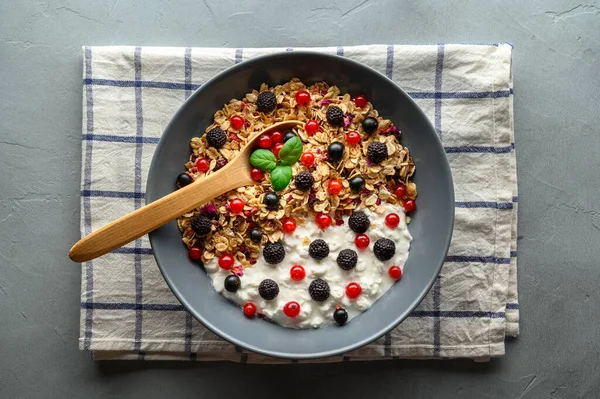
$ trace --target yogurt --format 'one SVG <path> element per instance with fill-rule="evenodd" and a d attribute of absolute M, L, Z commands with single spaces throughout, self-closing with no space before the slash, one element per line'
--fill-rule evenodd
<path fill-rule="evenodd" d="M 205 268 L 213 283 L 215 290 L 234 302 L 242 306 L 248 302 L 255 303 L 258 313 L 264 314 L 268 319 L 285 327 L 301 329 L 318 328 L 333 323 L 333 314 L 338 304 L 348 311 L 348 321 L 365 311 L 392 287 L 395 281 L 388 274 L 389 267 L 393 265 L 399 266 L 402 270 L 407 259 L 412 238 L 408 230 L 404 210 L 401 206 L 386 204 L 384 213 L 379 215 L 369 210 L 364 210 L 371 222 L 370 228 L 366 233 L 370 239 L 369 247 L 363 250 L 358 249 L 353 242 L 357 234 L 348 227 L 348 217 L 344 217 L 344 224 L 340 226 L 331 226 L 323 231 L 318 227 L 313 218 L 306 219 L 304 226 L 299 225 L 293 233 L 285 236 L 282 242 L 286 252 L 285 260 L 276 265 L 267 264 L 261 255 L 252 267 L 244 268 L 241 278 L 241 287 L 234 293 L 224 290 L 224 280 L 232 271 L 220 269 L 216 258 L 205 264 Z M 373 252 L 373 246 L 376 240 L 384 237 L 390 239 L 395 243 L 396 249 L 395 255 L 388 261 L 378 261 Z M 330 297 L 322 302 L 317 302 L 310 297 L 308 289 L 311 282 L 320 277 L 330 285 Z M 359 256 L 356 267 L 348 271 L 339 267 L 336 261 L 339 252 L 347 248 L 355 250 Z M 268 301 L 261 298 L 258 292 L 258 286 L 266 277 L 274 280 L 279 286 L 279 294 L 275 299 Z M 318 238 L 323 239 L 329 246 L 330 252 L 327 257 L 319 261 L 312 258 L 308 253 L 309 243 Z M 301 310 L 299 315 L 293 318 L 286 316 L 283 310 L 285 304 L 291 301 L 299 302 Z M 349 299 L 345 293 L 346 286 L 352 282 L 358 283 L 362 288 L 362 293 L 357 299 Z M 307 273 L 302 281 L 293 281 L 290 276 L 291 267 L 297 264 L 302 265 Z M 400 224 L 394 228 L 386 227 L 385 216 L 392 212 L 400 215 Z"/>

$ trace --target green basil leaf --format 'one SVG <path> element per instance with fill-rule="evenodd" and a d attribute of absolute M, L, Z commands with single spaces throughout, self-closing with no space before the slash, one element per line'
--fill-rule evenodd
<path fill-rule="evenodd" d="M 250 157 L 250 161 L 251 165 L 255 167 L 264 171 L 268 171 L 272 170 L 276 167 L 277 161 L 276 157 L 271 151 L 264 149 L 258 149 L 252 153 Z"/>
<path fill-rule="evenodd" d="M 286 188 L 291 181 L 292 175 L 292 170 L 291 166 L 283 165 L 278 165 L 270 172 L 272 186 L 275 191 L 280 191 Z"/>
<path fill-rule="evenodd" d="M 294 137 L 285 142 L 279 153 L 279 157 L 281 164 L 286 165 L 292 165 L 297 162 L 300 158 L 303 150 L 302 143 L 301 139 L 298 137 Z"/>

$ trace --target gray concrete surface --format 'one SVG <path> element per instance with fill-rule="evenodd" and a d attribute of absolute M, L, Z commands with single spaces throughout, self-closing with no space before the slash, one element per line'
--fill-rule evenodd
<path fill-rule="evenodd" d="M 179 4 L 167 1 L 62 2 L 2 1 L 0 11 L 0 398 L 237 397 L 272 397 L 286 391 L 289 397 L 316 397 L 501 398 L 600 398 L 600 326 L 598 313 L 600 269 L 600 162 L 600 118 L 599 105 L 600 5 L 598 1 L 455 1 L 342 0 L 294 2 L 293 8 L 281 1 L 228 1 L 206 0 Z M 78 267 L 67 260 L 67 250 L 79 237 L 79 204 L 81 108 L 81 45 L 115 44 L 193 46 L 313 46 L 382 43 L 492 42 L 507 41 L 514 44 L 515 123 L 520 193 L 519 240 L 522 336 L 508 344 L 506 356 L 483 365 L 465 361 L 395 361 L 326 365 L 257 366 L 230 364 L 202 364 L 119 362 L 96 364 L 77 349 L 80 275 Z"/>

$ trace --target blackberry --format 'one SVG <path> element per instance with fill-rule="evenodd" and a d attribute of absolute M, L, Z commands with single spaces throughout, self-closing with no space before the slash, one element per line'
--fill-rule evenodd
<path fill-rule="evenodd" d="M 309 254 L 312 258 L 317 260 L 321 260 L 325 258 L 329 255 L 329 246 L 324 240 L 320 239 L 316 239 L 310 243 L 309 248 Z"/>
<path fill-rule="evenodd" d="M 377 258 L 381 261 L 386 261 L 390 259 L 394 256 L 396 250 L 394 242 L 392 240 L 385 238 L 380 238 L 375 242 L 374 247 L 374 253 Z"/>
<path fill-rule="evenodd" d="M 348 318 L 348 312 L 343 308 L 339 308 L 335 310 L 333 317 L 335 321 L 339 326 L 343 325 L 347 322 Z"/>
<path fill-rule="evenodd" d="M 259 294 L 263 299 L 267 300 L 271 300 L 275 299 L 278 295 L 279 291 L 279 286 L 274 280 L 270 279 L 266 279 L 260 282 L 258 289 Z"/>
<path fill-rule="evenodd" d="M 194 218 L 191 223 L 191 227 L 194 232 L 197 236 L 205 236 L 211 232 L 212 225 L 212 221 L 208 218 L 200 215 Z"/>
<path fill-rule="evenodd" d="M 349 249 L 344 249 L 338 254 L 337 261 L 338 266 L 344 270 L 350 270 L 356 267 L 357 262 L 358 258 L 356 251 Z"/>
<path fill-rule="evenodd" d="M 269 242 L 265 246 L 263 250 L 263 255 L 267 263 L 272 264 L 277 264 L 282 262 L 285 257 L 285 250 L 282 244 L 278 242 L 274 243 Z"/>
<path fill-rule="evenodd" d="M 229 292 L 235 293 L 240 287 L 241 286 L 241 282 L 240 278 L 236 275 L 229 275 L 225 278 L 224 283 L 224 288 Z"/>
<path fill-rule="evenodd" d="M 266 91 L 259 94 L 257 100 L 256 104 L 257 108 L 257 111 L 265 113 L 271 112 L 275 109 L 277 104 L 275 95 L 271 91 Z"/>
<path fill-rule="evenodd" d="M 348 223 L 349 227 L 356 233 L 365 233 L 370 226 L 370 220 L 366 214 L 361 211 L 352 213 L 354 214 L 349 217 Z"/>
<path fill-rule="evenodd" d="M 228 163 L 227 159 L 220 157 L 216 160 L 216 162 L 215 166 L 213 170 L 216 171 L 222 168 Z"/>
<path fill-rule="evenodd" d="M 219 149 L 224 146 L 227 141 L 227 136 L 225 132 L 217 127 L 210 130 L 206 135 L 207 141 L 210 146 Z"/>
<path fill-rule="evenodd" d="M 379 123 L 377 119 L 373 117 L 368 117 L 363 120 L 362 124 L 363 130 L 367 133 L 373 133 L 376 129 L 377 131 L 378 125 Z"/>
<path fill-rule="evenodd" d="M 313 176 L 310 172 L 304 171 L 298 174 L 295 179 L 295 184 L 296 188 L 302 191 L 307 191 L 311 189 L 314 183 L 314 178 Z"/>
<path fill-rule="evenodd" d="M 344 113 L 341 108 L 340 108 L 336 106 L 331 106 L 327 109 L 326 114 L 326 118 L 329 124 L 333 125 L 334 126 L 342 126 L 344 122 Z"/>
<path fill-rule="evenodd" d="M 322 302 L 329 298 L 330 293 L 330 289 L 329 284 L 325 281 L 319 278 L 317 278 L 310 283 L 309 288 L 309 293 L 312 299 L 318 302 Z"/>
<path fill-rule="evenodd" d="M 382 162 L 387 159 L 388 155 L 387 146 L 383 143 L 375 141 L 369 144 L 367 154 L 369 160 L 374 164 L 378 164 Z"/>

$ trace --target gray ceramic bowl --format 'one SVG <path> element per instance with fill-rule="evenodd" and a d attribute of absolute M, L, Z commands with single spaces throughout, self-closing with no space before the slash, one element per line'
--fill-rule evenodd
<path fill-rule="evenodd" d="M 394 83 L 379 73 L 356 62 L 340 57 L 307 52 L 287 52 L 262 57 L 246 61 L 225 71 L 206 83 L 189 98 L 173 118 L 162 137 L 154 155 L 149 173 L 146 194 L 147 203 L 173 192 L 175 178 L 182 170 L 190 154 L 189 142 L 192 137 L 200 135 L 211 122 L 213 114 L 232 98 L 240 98 L 264 82 L 273 85 L 298 77 L 306 83 L 323 80 L 353 95 L 364 93 L 383 116 L 394 121 L 403 132 L 402 141 L 410 150 L 417 167 L 414 179 L 419 191 L 418 206 L 409 228 L 413 239 L 403 278 L 368 310 L 343 327 L 332 325 L 314 330 L 297 330 L 284 328 L 260 319 L 246 319 L 238 307 L 215 291 L 205 271 L 189 260 L 175 221 L 168 224 L 150 234 L 150 240 L 157 263 L 168 284 L 181 303 L 204 325 L 223 338 L 246 349 L 266 355 L 296 359 L 304 359 L 337 355 L 360 347 L 380 337 L 404 320 L 428 292 L 439 272 L 447 252 L 451 237 L 454 217 L 454 192 L 449 166 L 442 146 L 431 123 L 410 97 Z"/>

